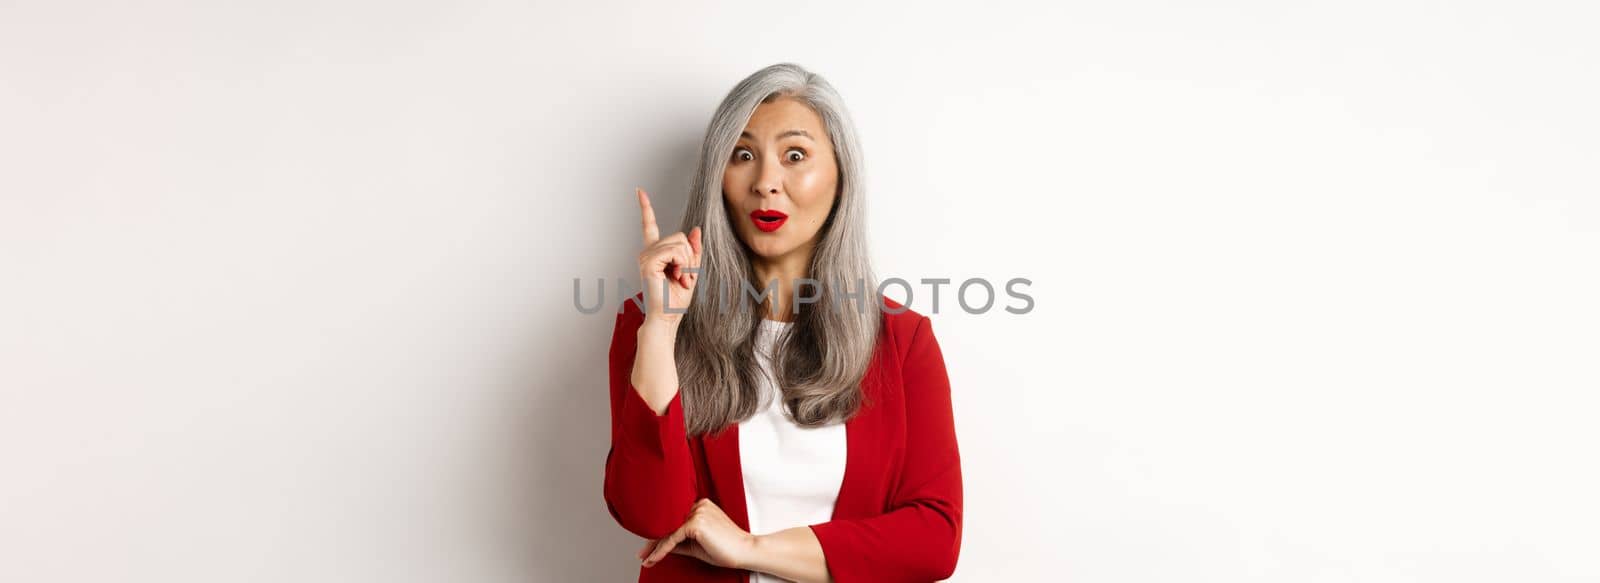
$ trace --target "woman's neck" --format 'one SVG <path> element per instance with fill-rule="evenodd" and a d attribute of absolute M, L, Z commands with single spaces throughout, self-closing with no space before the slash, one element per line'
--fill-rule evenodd
<path fill-rule="evenodd" d="M 757 278 L 756 284 L 758 291 L 773 282 L 777 284 L 762 305 L 765 312 L 763 318 L 787 322 L 795 320 L 793 301 L 795 280 L 808 277 L 812 246 L 807 245 L 781 257 L 772 259 L 754 257 L 752 266 Z"/>

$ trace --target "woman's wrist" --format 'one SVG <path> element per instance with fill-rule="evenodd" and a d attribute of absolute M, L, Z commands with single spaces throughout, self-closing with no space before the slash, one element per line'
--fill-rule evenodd
<path fill-rule="evenodd" d="M 800 526 L 751 537 L 747 550 L 738 568 L 771 574 L 784 579 L 805 583 L 812 582 L 831 582 L 832 578 L 827 566 L 824 552 L 809 526 Z"/>
<path fill-rule="evenodd" d="M 755 535 L 751 534 L 749 539 L 745 554 L 737 568 L 746 570 L 766 572 L 762 569 L 768 568 L 767 562 L 763 560 L 763 554 L 770 543 L 767 539 L 767 535 Z"/>
<path fill-rule="evenodd" d="M 675 338 L 681 319 L 675 319 L 669 320 L 663 317 L 651 317 L 647 316 L 641 325 L 638 330 L 638 335 L 642 339 L 648 336 L 653 337 Z"/>

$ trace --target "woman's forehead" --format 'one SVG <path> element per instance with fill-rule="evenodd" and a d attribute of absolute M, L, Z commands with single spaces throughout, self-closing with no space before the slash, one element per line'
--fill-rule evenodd
<path fill-rule="evenodd" d="M 808 106 L 796 100 L 790 99 L 780 99 L 773 102 L 760 104 L 752 114 L 741 136 L 745 139 L 774 141 L 793 136 L 809 138 L 815 141 L 823 141 L 826 135 L 823 130 L 821 118 Z"/>

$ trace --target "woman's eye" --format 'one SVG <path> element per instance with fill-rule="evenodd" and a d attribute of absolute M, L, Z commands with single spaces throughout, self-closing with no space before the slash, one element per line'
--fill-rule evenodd
<path fill-rule="evenodd" d="M 742 148 L 735 149 L 734 155 L 735 159 L 743 161 L 748 161 L 753 159 L 753 155 L 749 151 Z"/>
<path fill-rule="evenodd" d="M 805 158 L 804 152 L 798 149 L 793 149 L 788 152 L 788 157 L 789 161 L 794 162 L 798 162 L 804 160 Z"/>

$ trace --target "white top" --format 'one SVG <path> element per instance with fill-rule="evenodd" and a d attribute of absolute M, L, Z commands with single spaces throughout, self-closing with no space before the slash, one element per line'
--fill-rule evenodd
<path fill-rule="evenodd" d="M 821 427 L 800 427 L 788 415 L 771 374 L 771 361 L 767 354 L 778 335 L 793 324 L 763 318 L 756 341 L 757 360 L 767 367 L 759 382 L 764 402 L 757 414 L 739 424 L 738 435 L 743 482 L 751 534 L 760 535 L 829 521 L 842 483 L 846 464 L 846 426 L 837 422 Z M 774 583 L 788 580 L 768 574 L 751 571 L 750 583 Z"/>

